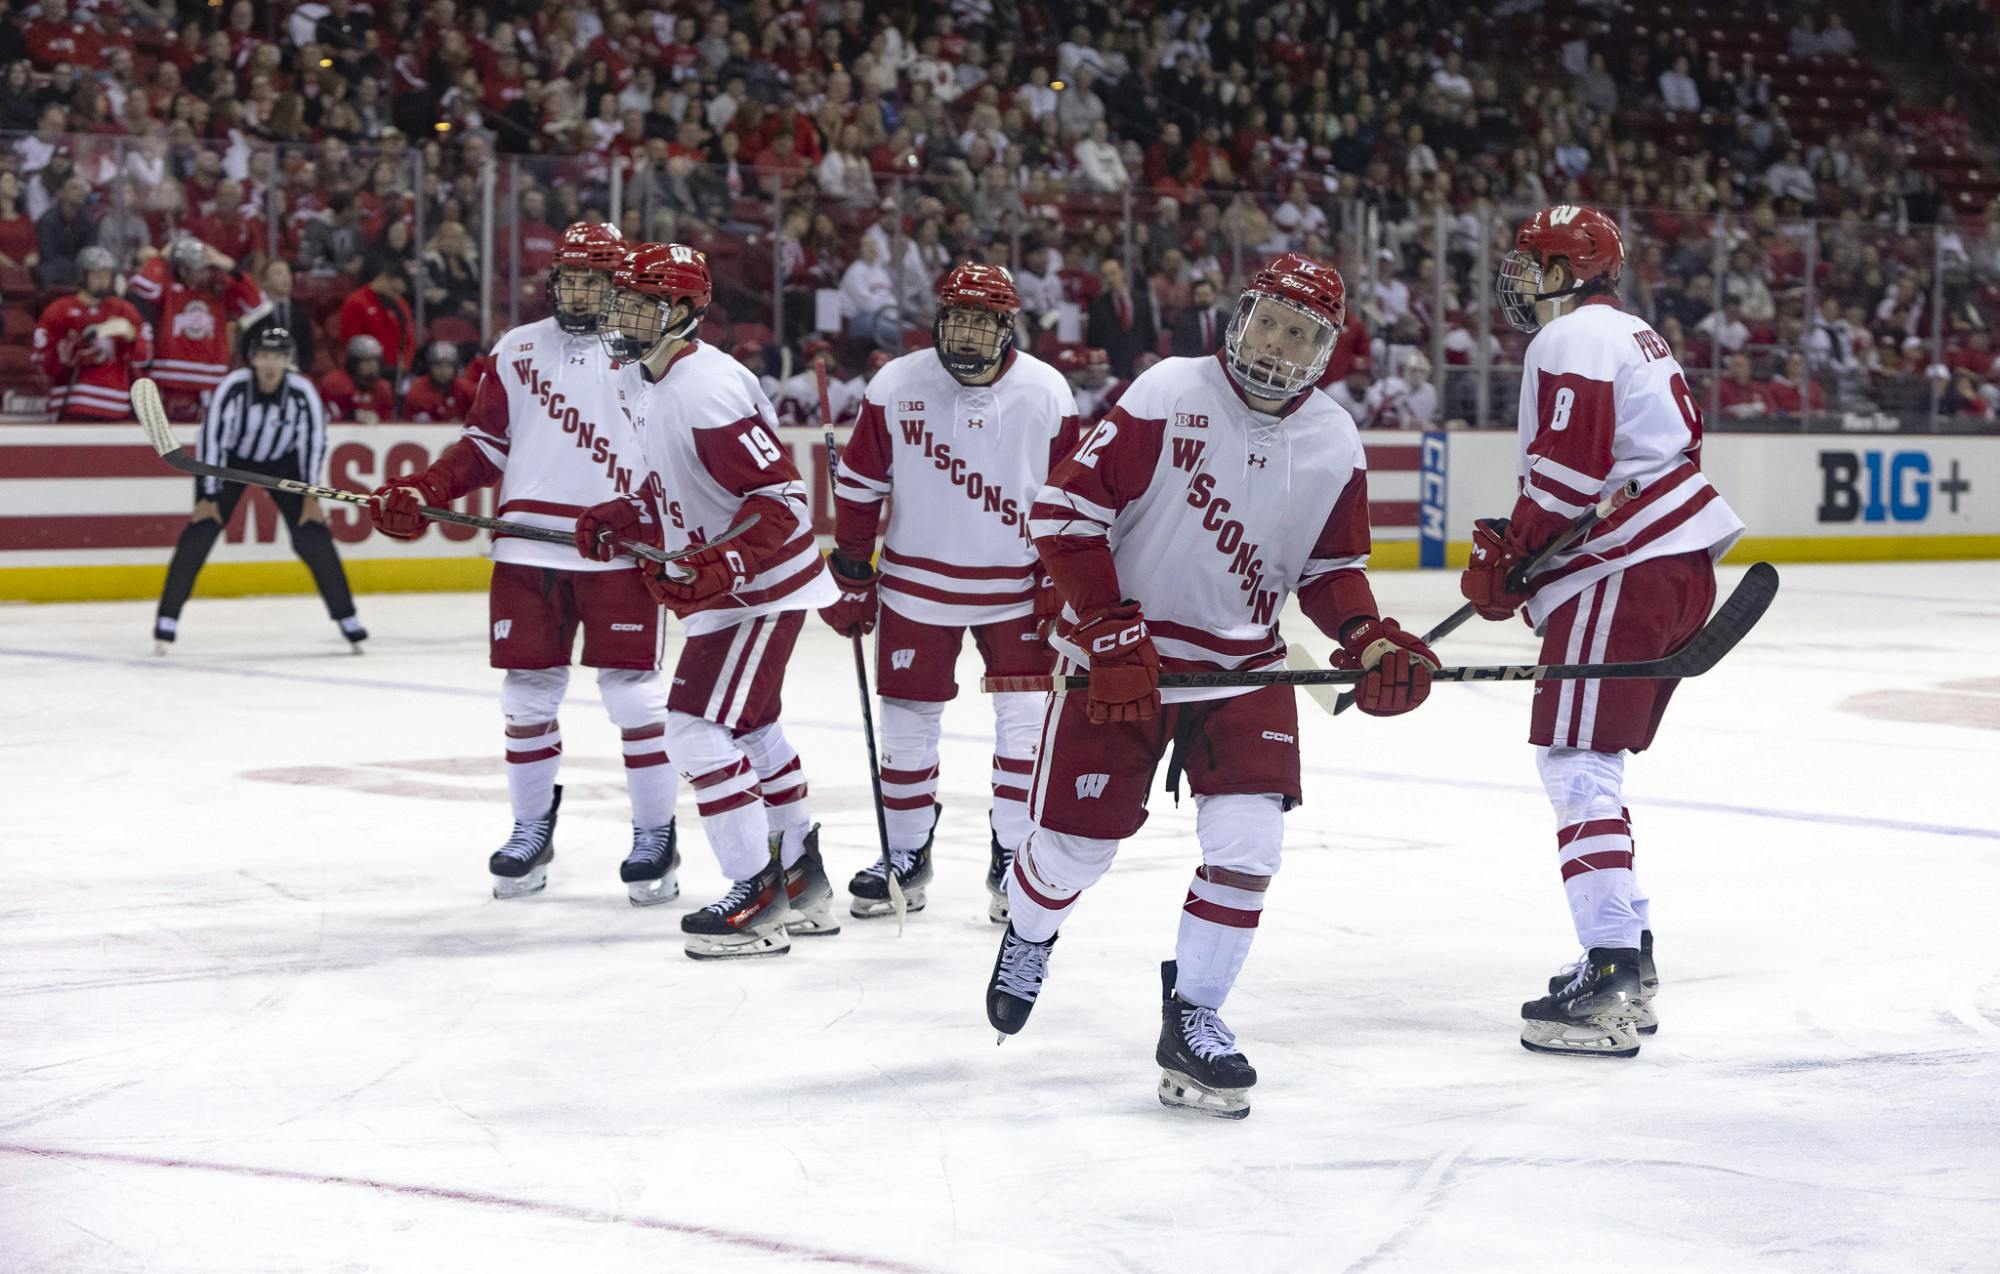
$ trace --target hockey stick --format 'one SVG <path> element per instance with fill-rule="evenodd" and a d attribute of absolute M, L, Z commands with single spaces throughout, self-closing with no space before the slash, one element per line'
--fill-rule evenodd
<path fill-rule="evenodd" d="M 1578 541 L 1594 526 L 1640 494 L 1641 484 L 1634 477 L 1597 504 L 1580 515 L 1543 549 L 1511 570 L 1504 582 L 1511 593 L 1524 593 L 1532 576 L 1557 555 Z M 1456 630 L 1478 612 L 1469 601 L 1422 635 L 1421 641 L 1428 647 Z M 1287 666 L 1291 668 L 1314 668 L 1310 655 L 1294 643 L 1287 649 Z M 1340 714 L 1354 703 L 1355 691 L 1340 693 L 1329 709 L 1334 716 Z M 1327 707 L 1327 691 L 1310 694 L 1323 707 Z"/>
<path fill-rule="evenodd" d="M 887 891 L 898 923 L 898 935 L 902 935 L 907 911 L 907 900 L 896 876 L 886 824 L 886 816 L 862 635 L 857 632 L 852 637 L 852 648 L 880 847 Z M 832 425 L 827 377 L 823 355 L 814 360 L 828 465 L 829 495 L 836 489 L 838 458 Z"/>
<path fill-rule="evenodd" d="M 156 383 L 149 378 L 139 378 L 130 391 L 136 417 L 155 450 L 169 466 L 186 473 L 356 505 L 368 505 L 370 495 L 241 470 L 207 464 L 188 454 L 177 440 L 166 417 Z M 431 521 L 468 526 L 553 544 L 574 545 L 574 533 L 425 506 L 419 512 Z M 758 515 L 752 514 L 711 541 L 671 553 L 642 544 L 625 542 L 618 547 L 636 557 L 664 565 L 740 536 L 758 522 Z"/>
<path fill-rule="evenodd" d="M 1778 574 L 1769 563 L 1755 563 L 1703 628 L 1675 653 L 1655 660 L 1605 664 L 1515 665 L 1445 667 L 1431 673 L 1433 682 L 1496 682 L 1625 679 L 1677 679 L 1699 676 L 1711 670 L 1758 622 L 1778 592 Z M 1258 687 L 1274 685 L 1301 687 L 1356 684 L 1368 674 L 1364 671 L 1318 668 L 1310 670 L 1270 670 L 1163 675 L 1159 681 L 1161 689 Z M 980 688 L 986 693 L 1087 690 L 1090 681 L 1087 675 L 983 677 Z"/>

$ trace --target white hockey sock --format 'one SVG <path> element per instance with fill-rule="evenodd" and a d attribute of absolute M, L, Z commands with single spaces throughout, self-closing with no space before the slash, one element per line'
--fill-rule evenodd
<path fill-rule="evenodd" d="M 736 741 L 756 771 L 769 831 L 781 834 L 781 864 L 789 869 L 803 855 L 805 838 L 811 826 L 807 784 L 799 756 L 786 739 L 779 724 L 775 722 L 737 737 Z"/>
<path fill-rule="evenodd" d="M 672 820 L 678 793 L 679 777 L 670 764 L 665 743 L 665 725 L 664 721 L 652 725 L 622 730 L 624 761 L 635 827 L 658 828 Z"/>
<path fill-rule="evenodd" d="M 1650 917 L 1649 896 L 1645 893 L 1636 876 L 1636 838 L 1633 836 L 1631 846 L 1634 856 L 1633 870 L 1634 874 L 1632 905 L 1642 931 L 1650 929 Z M 1631 817 L 1629 808 L 1625 808 L 1620 811 L 1627 827 L 1627 836 L 1632 836 L 1631 827 Z"/>
<path fill-rule="evenodd" d="M 1017 851 L 1032 829 L 1028 799 L 1046 696 L 1038 694 L 1006 693 L 992 696 L 996 719 L 996 747 L 992 762 L 992 820 L 994 833 L 1003 849 Z"/>
<path fill-rule="evenodd" d="M 944 704 L 884 698 L 880 700 L 880 775 L 887 831 L 891 850 L 912 851 L 921 848 L 932 832 L 939 770 L 937 747 Z"/>
<path fill-rule="evenodd" d="M 1599 947 L 1638 948 L 1641 925 L 1634 903 L 1636 884 L 1630 835 L 1622 818 L 1580 822 L 1559 830 L 1557 838 L 1562 875 L 1579 942 L 1586 949 Z"/>
<path fill-rule="evenodd" d="M 769 860 L 768 829 L 754 766 L 737 746 L 729 731 L 716 723 L 680 712 L 670 712 L 668 719 L 669 750 L 681 774 L 692 786 L 706 834 L 725 875 L 734 882 L 754 876 Z"/>
<path fill-rule="evenodd" d="M 1213 1009 L 1220 1009 L 1241 969 L 1255 936 L 1270 878 L 1205 865 L 1195 870 L 1182 911 L 1176 948 L 1178 995 L 1189 1003 Z"/>
<path fill-rule="evenodd" d="M 1034 842 L 1032 836 L 1016 855 L 1008 879 L 1011 926 L 1020 937 L 1033 942 L 1043 942 L 1054 936 L 1081 892 L 1077 889 L 1061 887 L 1047 881 L 1035 867 L 1032 854 Z"/>
<path fill-rule="evenodd" d="M 546 816 L 553 801 L 553 790 L 559 767 L 562 748 L 560 729 L 557 720 L 522 724 L 506 725 L 506 745 L 507 775 L 513 816 L 516 821 L 531 821 Z"/>

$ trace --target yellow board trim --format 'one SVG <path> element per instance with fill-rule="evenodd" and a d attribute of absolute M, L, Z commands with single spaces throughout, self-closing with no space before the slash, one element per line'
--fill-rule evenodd
<path fill-rule="evenodd" d="M 0 600 L 51 602 L 126 599 L 157 599 L 165 583 L 166 563 L 154 565 L 87 565 L 48 567 L 0 567 Z M 491 575 L 491 561 L 475 557 L 350 560 L 343 563 L 351 586 L 356 593 L 391 592 L 484 591 Z M 314 587 L 306 567 L 298 561 L 208 563 L 198 578 L 195 597 L 210 597 L 313 592 Z"/>
<path fill-rule="evenodd" d="M 1900 536 L 1750 537 L 1737 542 L 1726 562 L 1857 562 L 2000 559 L 2000 535 Z M 165 562 L 154 565 L 87 565 L 52 567 L 0 567 L 0 601 L 54 602 L 157 598 L 165 582 Z M 484 591 L 490 578 L 491 563 L 483 557 L 350 560 L 344 565 L 356 593 Z M 194 595 L 201 597 L 313 592 L 311 578 L 301 562 L 213 562 L 203 570 Z M 1406 570 L 1418 568 L 1420 546 L 1415 540 L 1378 543 L 1370 559 L 1371 570 Z M 1462 569 L 1469 556 L 1470 542 L 1453 541 L 1447 545 L 1447 566 Z"/>

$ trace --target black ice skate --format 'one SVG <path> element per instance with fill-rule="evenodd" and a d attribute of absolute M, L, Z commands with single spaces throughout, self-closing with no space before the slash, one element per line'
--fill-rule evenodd
<path fill-rule="evenodd" d="M 546 885 L 547 868 L 553 857 L 553 832 L 564 789 L 559 784 L 554 787 L 553 799 L 547 813 L 539 819 L 515 822 L 513 832 L 503 846 L 489 858 L 489 871 L 493 878 L 493 894 L 496 899 L 508 899 L 541 891 Z"/>
<path fill-rule="evenodd" d="M 687 936 L 686 955 L 697 960 L 779 956 L 788 952 L 791 944 L 783 923 L 788 904 L 783 872 L 776 858 L 772 858 L 750 879 L 736 882 L 720 900 L 682 917 L 681 926 Z"/>
<path fill-rule="evenodd" d="M 1001 846 L 995 830 L 991 840 L 989 869 L 985 884 L 989 894 L 989 918 L 993 923 L 1007 924 L 1010 919 L 1009 902 L 1006 877 L 1013 863 L 1014 851 L 1005 849 Z"/>
<path fill-rule="evenodd" d="M 363 654 L 363 644 L 368 638 L 368 633 L 355 616 L 349 616 L 338 621 L 339 628 L 344 638 L 349 642 L 351 654 Z"/>
<path fill-rule="evenodd" d="M 804 852 L 792 866 L 782 871 L 788 902 L 783 922 L 786 933 L 794 937 L 831 936 L 840 933 L 840 925 L 833 915 L 833 890 L 825 873 L 818 845 L 819 826 L 815 823 L 804 838 Z M 781 833 L 772 833 L 774 855 L 778 853 Z"/>
<path fill-rule="evenodd" d="M 1190 1004 L 1176 995 L 1177 961 L 1162 962 L 1163 1022 L 1155 1060 L 1163 1068 L 1157 1093 L 1163 1105 L 1223 1118 L 1242 1119 L 1251 1111 L 1247 1092 L 1255 1083 L 1258 1075 L 1236 1045 L 1236 1036 L 1221 1020 L 1216 1010 Z"/>
<path fill-rule="evenodd" d="M 677 872 L 682 859 L 678 851 L 675 820 L 670 819 L 667 824 L 652 829 L 634 826 L 631 850 L 620 866 L 620 879 L 627 885 L 629 902 L 634 906 L 650 906 L 678 899 L 680 891 Z"/>
<path fill-rule="evenodd" d="M 154 655 L 163 656 L 168 653 L 177 636 L 178 619 L 158 615 L 153 631 L 154 643 Z"/>
<path fill-rule="evenodd" d="M 1000 1034 L 998 1044 L 1024 1027 L 1035 1003 L 1046 975 L 1049 956 L 1056 939 L 1055 934 L 1043 943 L 1031 942 L 1019 936 L 1010 923 L 1004 933 L 986 995 L 986 1005 L 989 1022 Z"/>
<path fill-rule="evenodd" d="M 1592 948 L 1569 982 L 1543 999 L 1523 1004 L 1521 1044 L 1530 1051 L 1578 1056 L 1633 1057 L 1639 1052 L 1637 1000 L 1640 994 L 1639 949 Z"/>
<path fill-rule="evenodd" d="M 1654 998 L 1659 988 L 1659 979 L 1653 956 L 1653 935 L 1649 929 L 1642 932 L 1638 963 L 1640 982 L 1640 991 L 1635 1003 L 1637 1010 L 1636 1032 L 1645 1037 L 1658 1033 L 1658 1021 L 1654 1006 Z M 1549 980 L 1549 991 L 1552 995 L 1561 991 L 1574 977 L 1581 964 L 1579 960 L 1566 966 Z"/>
<path fill-rule="evenodd" d="M 890 851 L 896 878 L 905 898 L 908 913 L 924 910 L 927 886 L 933 878 L 932 851 L 941 805 L 934 805 L 933 826 L 923 845 L 919 849 Z M 848 889 L 852 897 L 850 913 L 857 918 L 875 918 L 893 914 L 883 859 L 879 858 L 851 878 Z"/>

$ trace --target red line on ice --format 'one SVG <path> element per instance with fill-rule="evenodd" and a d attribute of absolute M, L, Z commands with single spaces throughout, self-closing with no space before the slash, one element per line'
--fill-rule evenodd
<path fill-rule="evenodd" d="M 456 1188 L 400 1183 L 362 1177 L 218 1162 L 0 1143 L 0 1153 L 52 1159 L 125 1164 L 144 1167 L 191 1169 L 261 1179 L 348 1186 L 436 1200 L 483 1205 L 591 1223 L 611 1223 L 699 1238 L 727 1245 L 816 1262 L 904 1274 L 933 1274 L 933 1269 L 886 1258 L 845 1253 L 713 1227 L 640 1216 L 611 1216 L 586 1208 Z"/>

